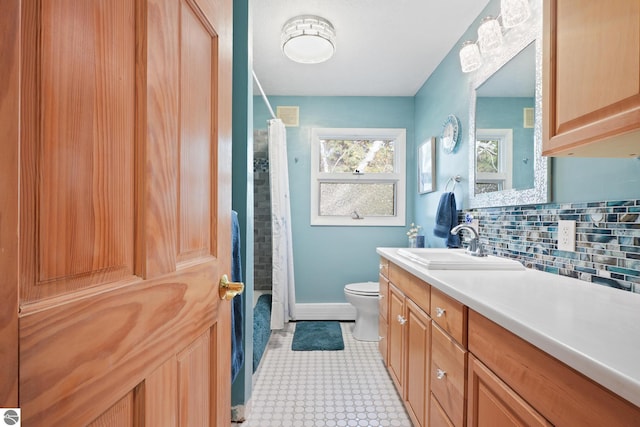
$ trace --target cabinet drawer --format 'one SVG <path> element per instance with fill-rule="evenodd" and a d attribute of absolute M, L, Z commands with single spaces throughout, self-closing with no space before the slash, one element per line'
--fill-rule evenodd
<path fill-rule="evenodd" d="M 379 322 L 378 326 L 380 339 L 378 345 L 380 353 L 386 367 L 388 359 L 387 350 L 388 349 L 387 342 L 387 328 L 388 326 L 386 320 L 379 316 Z"/>
<path fill-rule="evenodd" d="M 432 336 L 431 385 L 431 391 L 442 407 L 455 427 L 463 427 L 465 420 L 465 410 L 466 370 L 467 352 L 446 334 L 442 329 L 432 322 Z"/>
<path fill-rule="evenodd" d="M 466 348 L 467 344 L 467 307 L 438 290 L 434 288 L 431 291 L 431 314 L 432 318 L 437 324 L 460 344 Z"/>
<path fill-rule="evenodd" d="M 388 309 L 389 293 L 389 289 L 388 280 L 384 276 L 380 275 L 379 278 L 379 314 L 383 319 L 388 320 Z"/>
<path fill-rule="evenodd" d="M 448 418 L 444 410 L 435 398 L 433 394 L 430 395 L 430 410 L 429 427 L 454 427 L 450 420 Z"/>
<path fill-rule="evenodd" d="M 381 257 L 380 259 L 379 268 L 379 274 L 387 278 L 389 277 L 389 261 L 386 259 Z"/>
<path fill-rule="evenodd" d="M 389 263 L 389 281 L 405 294 L 410 299 L 416 303 L 423 311 L 429 314 L 430 310 L 430 290 L 431 286 L 427 283 L 414 276 L 400 267 L 392 263 Z"/>

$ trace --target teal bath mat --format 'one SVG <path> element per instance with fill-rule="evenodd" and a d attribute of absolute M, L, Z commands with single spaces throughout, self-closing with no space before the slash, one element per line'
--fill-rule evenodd
<path fill-rule="evenodd" d="M 292 350 L 297 351 L 311 351 L 318 350 L 323 351 L 344 350 L 344 343 L 339 321 L 298 321 L 296 325 L 292 345 Z"/>

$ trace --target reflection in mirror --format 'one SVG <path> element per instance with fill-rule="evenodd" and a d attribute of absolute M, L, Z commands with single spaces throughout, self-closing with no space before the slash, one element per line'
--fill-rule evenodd
<path fill-rule="evenodd" d="M 533 163 L 535 99 L 535 44 L 533 42 L 479 86 L 476 91 L 475 194 L 513 189 L 518 190 L 533 188 L 534 184 L 533 173 Z"/>
<path fill-rule="evenodd" d="M 473 75 L 470 90 L 469 139 L 472 143 L 469 152 L 469 204 L 470 208 L 548 203 L 548 160 L 542 156 L 541 89 L 542 44 L 541 39 L 542 25 L 541 0 L 531 0 L 532 11 L 531 18 L 516 31 L 512 28 L 504 34 L 504 45 L 499 53 L 486 59 L 483 65 Z"/>

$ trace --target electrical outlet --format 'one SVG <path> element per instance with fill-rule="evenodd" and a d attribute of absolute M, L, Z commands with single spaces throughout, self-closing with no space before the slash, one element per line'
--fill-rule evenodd
<path fill-rule="evenodd" d="M 558 220 L 558 250 L 575 252 L 576 232 L 576 222 L 573 220 Z"/>

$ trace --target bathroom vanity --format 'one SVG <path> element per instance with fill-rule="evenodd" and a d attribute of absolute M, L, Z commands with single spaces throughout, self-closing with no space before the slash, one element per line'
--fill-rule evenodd
<path fill-rule="evenodd" d="M 377 248 L 380 259 L 380 350 L 382 357 L 415 426 L 492 426 L 496 425 L 561 426 L 638 426 L 640 421 L 640 295 L 583 282 L 579 280 L 528 269 L 506 270 L 429 269 L 425 265 L 399 254 L 397 248 Z"/>

